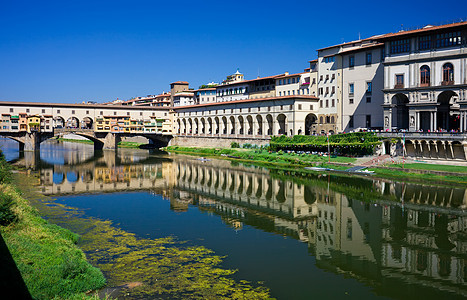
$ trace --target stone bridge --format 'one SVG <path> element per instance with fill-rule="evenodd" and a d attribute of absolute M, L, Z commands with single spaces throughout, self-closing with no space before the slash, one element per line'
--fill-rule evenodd
<path fill-rule="evenodd" d="M 123 133 L 101 132 L 96 132 L 92 129 L 82 129 L 76 128 L 72 129 L 64 128 L 54 128 L 52 132 L 28 132 L 24 131 L 20 132 L 4 132 L 0 131 L 0 135 L 14 140 L 18 142 L 20 151 L 35 151 L 40 149 L 40 143 L 50 138 L 63 136 L 67 134 L 74 134 L 90 140 L 94 143 L 94 150 L 116 150 L 120 141 L 124 137 L 142 136 L 150 140 L 153 145 L 158 148 L 167 146 L 172 137 L 171 135 L 164 135 L 156 133 Z"/>

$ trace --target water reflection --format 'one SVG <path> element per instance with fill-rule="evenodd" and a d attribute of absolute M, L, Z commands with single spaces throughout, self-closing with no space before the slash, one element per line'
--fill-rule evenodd
<path fill-rule="evenodd" d="M 239 165 L 235 166 L 229 161 L 214 161 L 203 162 L 190 157 L 174 155 L 153 155 L 146 151 L 105 152 L 90 156 L 80 156 L 77 161 L 71 159 L 63 164 L 52 164 L 37 157 L 26 156 L 15 163 L 27 166 L 40 166 L 40 186 L 44 194 L 57 196 L 84 193 L 96 193 L 135 190 L 146 190 L 169 197 L 171 209 L 178 212 L 186 212 L 191 204 L 202 210 L 218 216 L 234 230 L 241 230 L 246 226 L 291 237 L 307 244 L 309 253 L 316 258 L 316 264 L 319 268 L 336 273 L 345 274 L 374 287 L 377 294 L 396 298 L 448 296 L 466 297 L 467 263 L 467 192 L 465 188 L 428 186 L 420 184 L 326 176 L 302 178 L 264 169 Z"/>

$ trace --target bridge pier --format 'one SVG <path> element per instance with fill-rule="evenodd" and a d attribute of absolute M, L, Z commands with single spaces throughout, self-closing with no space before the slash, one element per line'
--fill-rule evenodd
<path fill-rule="evenodd" d="M 108 133 L 105 137 L 103 142 L 102 149 L 105 150 L 117 150 L 118 146 L 118 144 L 121 140 L 121 136 L 119 134 L 113 133 Z"/>
<path fill-rule="evenodd" d="M 41 140 L 39 132 L 33 132 L 29 133 L 25 133 L 24 140 L 24 144 L 21 145 L 21 142 L 20 144 L 20 151 L 22 147 L 23 149 L 21 150 L 26 151 L 39 151 L 40 149 L 40 144 Z"/>

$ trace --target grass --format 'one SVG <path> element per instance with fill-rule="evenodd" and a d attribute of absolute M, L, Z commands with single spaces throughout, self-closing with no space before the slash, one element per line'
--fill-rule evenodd
<path fill-rule="evenodd" d="M 402 168 L 402 167 L 406 169 L 425 170 L 441 171 L 445 172 L 466 173 L 467 173 L 467 167 L 465 166 L 443 165 L 434 164 L 418 163 L 407 163 L 403 165 L 401 164 L 393 164 L 387 165 L 387 167 Z"/>
<path fill-rule="evenodd" d="M 180 153 L 199 154 L 205 156 L 217 156 L 226 155 L 244 160 L 267 163 L 285 164 L 303 166 L 309 166 L 319 164 L 327 164 L 329 159 L 326 157 L 317 155 L 305 154 L 288 153 L 280 151 L 276 152 L 269 152 L 263 149 L 239 149 L 235 148 L 231 149 L 213 148 L 197 148 L 189 147 L 169 146 L 165 150 Z M 356 161 L 356 158 L 342 157 L 331 157 L 331 163 L 352 163 Z"/>
<path fill-rule="evenodd" d="M 387 178 L 396 179 L 406 181 L 413 181 L 429 183 L 442 184 L 460 185 L 465 187 L 467 184 L 467 174 L 464 176 L 454 176 L 448 175 L 448 176 L 433 174 L 423 174 L 412 172 L 404 172 L 396 170 L 376 168 L 369 168 L 369 170 L 374 171 L 376 175 L 380 177 Z"/>
<path fill-rule="evenodd" d="M 5 180 L 0 185 L 0 192 L 3 201 L 7 197 L 12 204 L 8 208 L 15 218 L 8 220 L 0 227 L 0 231 L 30 293 L 34 299 L 46 299 L 57 298 L 61 299 L 74 298 L 89 298 L 85 293 L 105 286 L 105 279 L 101 271 L 88 263 L 84 254 L 76 245 L 79 237 L 70 231 L 56 225 L 51 224 L 41 218 L 36 210 L 30 206 L 27 200 L 23 198 L 14 185 Z M 4 160 L 0 160 L 0 165 L 6 164 Z"/>

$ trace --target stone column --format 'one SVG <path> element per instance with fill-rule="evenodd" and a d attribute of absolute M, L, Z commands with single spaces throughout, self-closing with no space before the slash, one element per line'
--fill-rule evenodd
<path fill-rule="evenodd" d="M 40 147 L 40 133 L 38 132 L 34 132 L 28 133 L 29 132 L 25 133 L 24 142 L 24 151 L 39 151 Z"/>
<path fill-rule="evenodd" d="M 467 160 L 467 142 L 464 142 L 462 143 L 463 147 L 465 160 Z"/>
<path fill-rule="evenodd" d="M 437 130 L 438 129 L 437 122 L 437 111 L 435 111 L 434 114 L 434 129 Z"/>
<path fill-rule="evenodd" d="M 119 141 L 120 143 L 121 138 L 119 134 L 113 133 L 108 133 L 105 138 L 104 141 L 103 150 L 117 150 L 118 146 Z"/>

